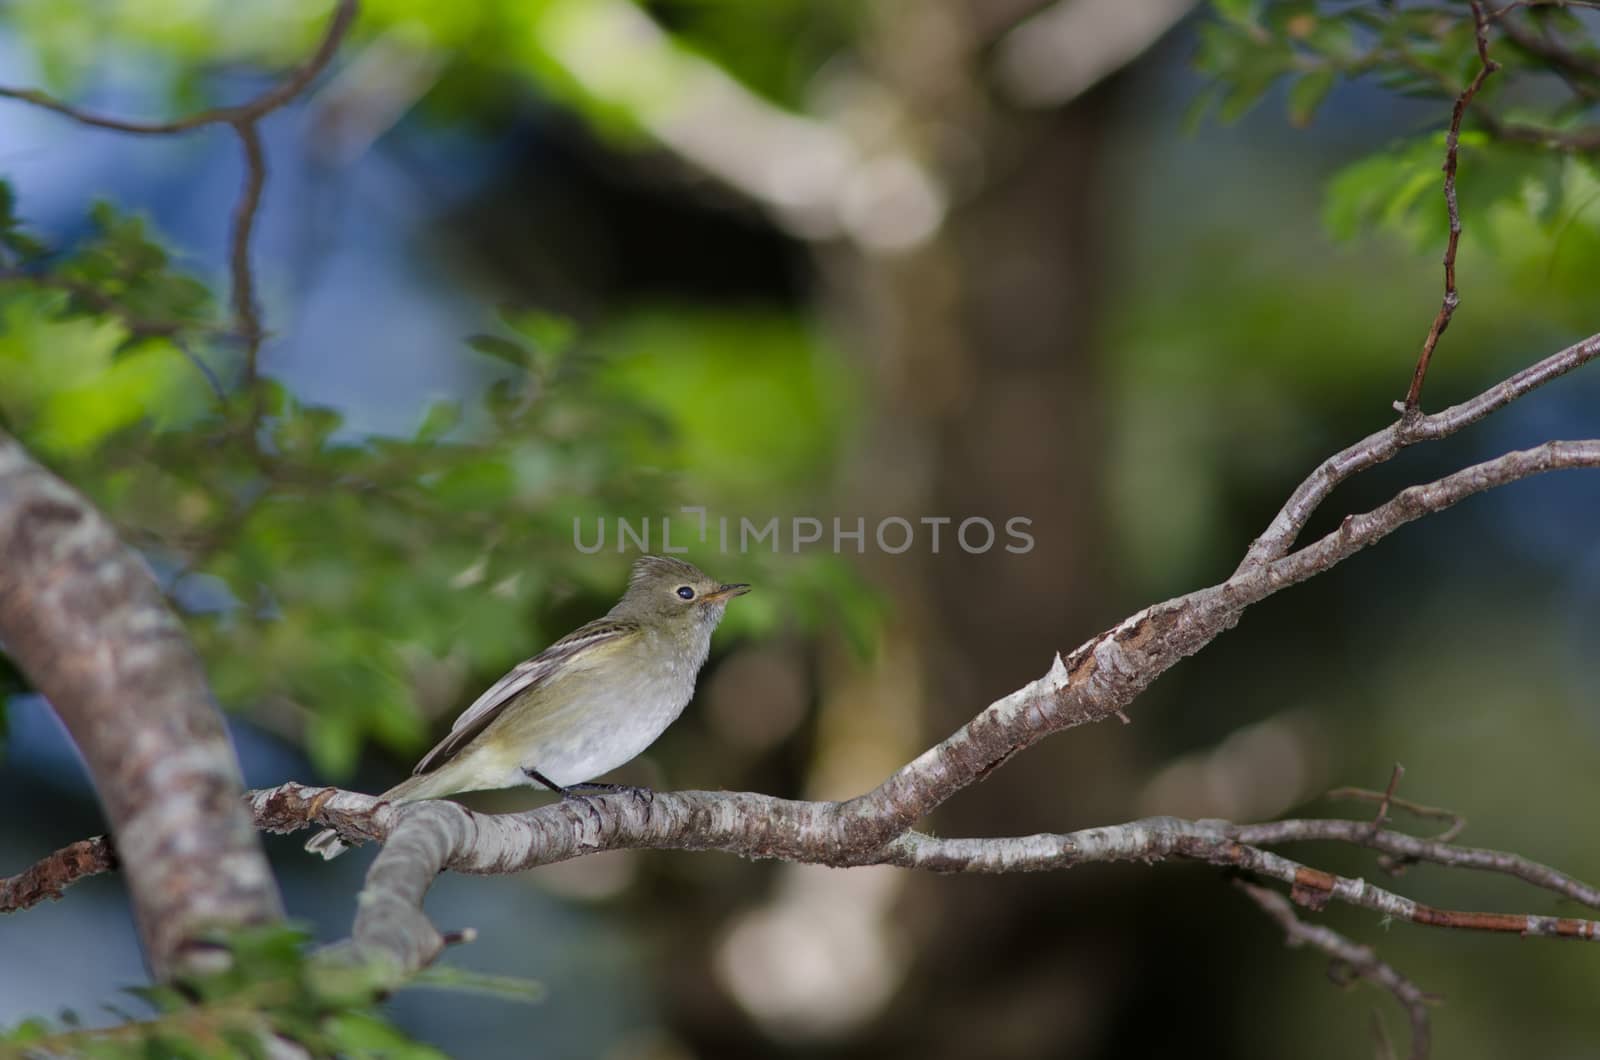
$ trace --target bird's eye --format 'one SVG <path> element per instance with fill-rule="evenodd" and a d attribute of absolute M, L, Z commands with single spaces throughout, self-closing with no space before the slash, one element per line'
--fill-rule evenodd
<path fill-rule="evenodd" d="M 691 600 L 695 597 L 695 590 L 689 586 L 681 586 L 676 591 L 677 596 L 686 601 Z"/>

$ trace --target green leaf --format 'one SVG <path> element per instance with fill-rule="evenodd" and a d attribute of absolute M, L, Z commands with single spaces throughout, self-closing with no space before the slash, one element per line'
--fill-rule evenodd
<path fill-rule="evenodd" d="M 1369 156 L 1345 167 L 1330 181 L 1322 214 L 1324 226 L 1334 239 L 1347 242 L 1370 228 L 1379 227 L 1403 232 L 1415 239 L 1417 232 L 1406 224 L 1416 203 L 1430 188 L 1442 187 L 1442 175 L 1438 169 L 1443 156 L 1442 138 L 1433 137 Z"/>
<path fill-rule="evenodd" d="M 533 358 L 531 352 L 517 342 L 498 336 L 487 334 L 470 335 L 466 341 L 468 346 L 480 353 L 506 362 L 521 368 L 527 368 L 532 364 Z"/>
<path fill-rule="evenodd" d="M 9 182 L 0 178 L 0 245 L 14 253 L 20 263 L 25 264 L 43 256 L 47 251 L 47 247 L 21 230 L 21 223 L 15 212 L 15 194 Z"/>
<path fill-rule="evenodd" d="M 446 1054 L 409 1038 L 404 1033 L 376 1016 L 357 1012 L 342 1012 L 329 1017 L 323 1024 L 327 1035 L 337 1048 L 356 1058 L 383 1058 L 387 1060 L 448 1060 Z"/>
<path fill-rule="evenodd" d="M 416 440 L 421 443 L 431 443 L 439 441 L 461 422 L 461 407 L 458 402 L 443 400 L 431 403 L 416 433 Z"/>
<path fill-rule="evenodd" d="M 447 965 L 434 965 L 413 976 L 408 983 L 409 987 L 432 988 L 463 992 L 495 997 L 511 1001 L 530 1004 L 544 1001 L 548 991 L 542 982 L 525 978 L 482 973 Z"/>
<path fill-rule="evenodd" d="M 541 367 L 548 368 L 573 348 L 578 335 L 578 329 L 575 322 L 569 318 L 555 314 L 533 310 L 525 310 L 505 315 L 506 323 L 531 341 L 533 352 Z"/>
<path fill-rule="evenodd" d="M 448 509 L 477 509 L 494 508 L 509 501 L 515 492 L 515 480 L 508 466 L 498 455 L 486 454 L 480 458 L 460 464 L 444 472 L 432 483 L 431 492 L 439 503 Z"/>
<path fill-rule="evenodd" d="M 1291 83 L 1287 96 L 1287 106 L 1291 123 L 1299 127 L 1307 126 L 1313 120 L 1315 113 L 1337 81 L 1338 73 L 1331 69 L 1324 69 L 1304 75 Z"/>
<path fill-rule="evenodd" d="M 204 383 L 180 351 L 166 340 L 149 340 L 127 347 L 127 332 L 120 323 L 102 319 L 58 319 L 64 299 L 58 292 L 20 292 L 0 303 L 0 400 L 27 445 L 49 455 L 83 457 L 115 432 L 142 422 L 159 431 L 190 426 L 210 406 Z"/>
<path fill-rule="evenodd" d="M 1262 0 L 1213 0 L 1213 7 L 1223 18 L 1236 22 L 1254 25 L 1259 19 L 1262 4 Z"/>

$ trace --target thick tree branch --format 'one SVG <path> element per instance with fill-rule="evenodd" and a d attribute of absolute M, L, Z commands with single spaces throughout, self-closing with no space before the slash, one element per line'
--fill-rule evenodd
<path fill-rule="evenodd" d="M 871 252 L 902 251 L 921 245 L 941 227 L 948 209 L 947 192 L 937 175 L 904 145 L 895 142 L 859 143 L 850 122 L 826 120 L 785 110 L 760 97 L 703 55 L 682 46 L 633 0 L 589 0 L 588 4 L 565 6 L 540 35 L 551 57 L 591 97 L 622 108 L 667 152 L 764 208 L 792 235 L 812 241 L 848 237 Z M 870 104 L 881 107 L 887 100 L 874 95 Z M 651 78 L 639 78 L 641 68 L 655 72 Z"/>
<path fill-rule="evenodd" d="M 1325 874 L 1259 848 L 1272 844 L 1311 840 L 1341 842 L 1440 865 L 1501 873 L 1598 910 L 1600 889 L 1514 853 L 1456 846 L 1350 820 L 1297 819 L 1247 825 L 1160 817 L 1069 833 L 996 838 L 936 838 L 911 831 L 873 848 L 849 820 L 850 802 L 797 802 L 753 793 L 695 792 L 602 795 L 561 802 L 519 814 L 481 815 L 449 802 L 392 805 L 370 795 L 292 783 L 249 793 L 248 800 L 258 827 L 275 832 L 294 831 L 314 823 L 336 827 L 349 839 L 395 842 L 395 836 L 430 827 L 441 839 L 434 847 L 409 849 L 384 869 L 398 871 L 404 866 L 420 879 L 446 868 L 471 874 L 506 874 L 612 849 L 718 850 L 752 858 L 773 858 L 843 867 L 882 863 L 941 872 L 997 873 L 1062 869 L 1088 863 L 1182 857 L 1242 869 L 1416 923 L 1492 931 L 1513 930 L 1491 919 L 1501 914 L 1457 913 L 1425 907 L 1364 882 Z M 1516 931 L 1555 937 L 1597 937 L 1594 921 L 1516 916 Z"/>
<path fill-rule="evenodd" d="M 0 641 L 33 685 L 51 701 L 81 751 L 106 811 L 128 879 L 136 919 L 153 969 L 159 978 L 207 965 L 208 951 L 196 942 L 207 929 L 267 921 L 281 916 L 277 893 L 258 839 L 239 800 L 242 789 L 238 768 L 197 657 L 145 565 L 120 543 L 113 528 L 86 500 L 32 461 L 14 440 L 0 432 L 0 613 Z"/>
<path fill-rule="evenodd" d="M 998 88 L 1013 101 L 1028 106 L 1058 106 L 1066 104 L 1145 53 L 1196 6 L 1196 0 L 1149 0 L 1135 5 L 1112 0 L 1057 0 L 1012 27 L 994 47 L 994 71 Z"/>
<path fill-rule="evenodd" d="M 1262 843 L 1307 838 L 1334 839 L 1448 865 L 1504 872 L 1600 909 L 1600 894 L 1591 886 L 1512 854 L 1459 847 L 1371 827 L 1368 821 L 1308 821 L 1250 825 L 1160 817 L 1071 833 L 991 838 L 937 838 L 909 831 L 879 846 L 852 820 L 850 803 L 798 802 L 749 793 L 661 792 L 648 799 L 628 794 L 572 799 L 521 814 L 479 815 L 449 801 L 393 805 L 368 795 L 288 784 L 248 796 L 257 824 L 271 831 L 292 831 L 313 822 L 337 827 L 346 838 L 385 841 L 361 899 L 354 941 L 367 953 L 383 954 L 414 970 L 433 958 L 443 941 L 421 913 L 421 897 L 442 868 L 481 875 L 517 872 L 603 850 L 628 849 L 718 850 L 751 858 L 772 858 L 842 867 L 883 864 L 941 872 L 1001 873 L 1056 870 L 1097 862 L 1196 860 L 1289 884 L 1298 903 L 1316 910 L 1335 900 L 1418 925 L 1556 938 L 1598 939 L 1600 927 L 1594 920 L 1434 908 L 1359 879 L 1337 876 L 1260 848 Z"/>

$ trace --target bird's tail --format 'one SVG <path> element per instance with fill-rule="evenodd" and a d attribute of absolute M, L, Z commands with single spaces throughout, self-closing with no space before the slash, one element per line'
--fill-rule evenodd
<path fill-rule="evenodd" d="M 405 802 L 437 797 L 452 793 L 455 789 L 439 771 L 410 777 L 388 790 L 378 797 L 380 801 L 395 802 Z M 347 850 L 349 846 L 340 839 L 336 829 L 327 829 L 320 832 L 307 842 L 304 849 L 319 854 L 325 859 L 330 860 Z"/>

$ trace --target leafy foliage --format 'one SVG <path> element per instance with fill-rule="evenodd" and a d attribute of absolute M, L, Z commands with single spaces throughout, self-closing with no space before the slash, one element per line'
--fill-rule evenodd
<path fill-rule="evenodd" d="M 446 1055 L 399 1032 L 380 1014 L 381 1001 L 399 984 L 483 992 L 525 1002 L 539 999 L 539 984 L 439 968 L 403 984 L 383 965 L 360 963 L 339 949 L 312 951 L 308 932 L 297 926 L 276 925 L 240 931 L 213 941 L 229 953 L 228 970 L 164 987 L 131 989 L 155 1014 L 140 1020 L 115 1008 L 110 1010 L 125 1022 L 105 1030 L 83 1029 L 77 1013 L 62 1013 L 58 1028 L 35 1018 L 0 1033 L 0 1050 L 12 1046 L 26 1055 L 68 1055 L 105 1060 L 200 1060 L 273 1056 L 272 1044 L 293 1043 L 310 1056 L 402 1060 L 439 1060 Z"/>
<path fill-rule="evenodd" d="M 303 741 L 321 771 L 347 773 L 369 740 L 407 756 L 427 742 L 430 720 L 459 708 L 465 694 L 561 631 L 575 609 L 592 614 L 615 594 L 629 557 L 612 550 L 590 559 L 572 547 L 576 525 L 676 512 L 679 504 L 745 504 L 818 485 L 851 410 L 842 369 L 824 358 L 810 333 L 777 316 L 644 317 L 581 343 L 572 322 L 548 314 L 507 308 L 498 333 L 471 336 L 467 346 L 494 365 L 494 378 L 472 399 L 435 401 L 409 437 L 360 437 L 347 430 L 339 410 L 307 403 L 270 377 L 246 382 L 221 398 L 197 362 L 237 369 L 238 357 L 203 285 L 175 270 L 142 221 L 100 204 L 90 238 L 65 252 L 31 249 L 32 264 L 0 289 L 0 413 L 20 437 L 96 500 L 150 559 L 189 622 L 222 702 Z M 777 599 L 810 600 L 801 617 L 840 623 L 860 647 L 870 645 L 880 607 L 824 564 L 804 563 L 769 572 L 770 604 L 738 609 L 729 628 L 768 629 L 790 618 Z"/>
<path fill-rule="evenodd" d="M 1496 65 L 1465 112 L 1456 183 L 1465 240 L 1490 254 L 1512 284 L 1554 313 L 1568 313 L 1573 293 L 1600 265 L 1595 246 L 1600 227 L 1592 155 L 1599 150 L 1600 50 L 1591 23 L 1557 4 L 1521 7 L 1484 5 L 1485 50 Z M 1365 79 L 1392 93 L 1435 100 L 1441 126 L 1453 102 L 1481 69 L 1474 12 L 1468 3 L 1445 6 L 1217 0 L 1216 17 L 1203 26 L 1197 64 L 1212 82 L 1196 113 L 1215 107 L 1224 120 L 1236 119 L 1280 85 L 1291 121 L 1306 124 L 1341 80 Z M 1440 193 L 1445 145 L 1442 131 L 1422 131 L 1345 167 L 1330 182 L 1323 215 L 1329 232 L 1343 242 L 1374 231 L 1398 236 L 1415 251 L 1435 254 L 1445 243 L 1448 219 Z"/>

